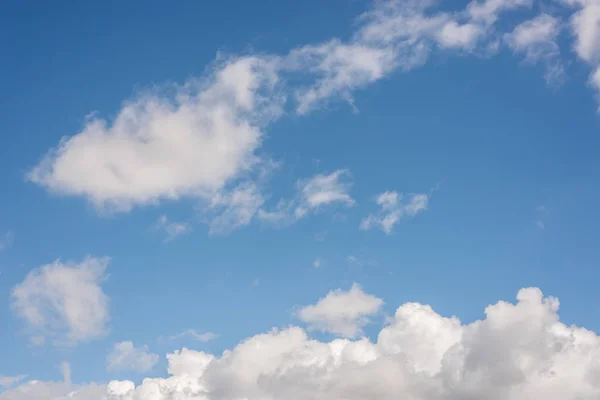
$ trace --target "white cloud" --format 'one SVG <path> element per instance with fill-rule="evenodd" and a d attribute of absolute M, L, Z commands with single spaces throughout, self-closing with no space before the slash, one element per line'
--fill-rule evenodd
<path fill-rule="evenodd" d="M 595 89 L 599 105 L 598 110 L 600 113 L 600 12 L 600 1 L 596 0 L 562 0 L 566 4 L 577 7 L 578 11 L 573 14 L 571 18 L 571 26 L 575 39 L 574 49 L 579 58 L 591 65 L 594 69 L 590 77 L 590 84 Z"/>
<path fill-rule="evenodd" d="M 201 342 L 207 342 L 216 339 L 219 335 L 215 333 L 211 332 L 206 332 L 200 333 L 193 329 L 188 329 L 180 333 L 169 337 L 169 340 L 178 340 L 182 338 L 188 337 Z"/>
<path fill-rule="evenodd" d="M 312 266 L 313 264 L 313 268 L 319 268 L 323 265 L 324 261 L 320 258 L 317 258 L 313 261 Z"/>
<path fill-rule="evenodd" d="M 571 20 L 571 26 L 576 38 L 574 44 L 574 48 L 579 57 L 585 61 L 592 64 L 600 63 L 600 1 L 594 0 L 563 0 L 566 4 L 580 8 L 577 12 L 572 15 Z"/>
<path fill-rule="evenodd" d="M 367 265 L 369 266 L 373 266 L 377 264 L 377 262 L 373 260 L 360 259 L 355 256 L 351 255 L 349 255 L 346 259 L 346 261 L 350 264 L 361 266 Z"/>
<path fill-rule="evenodd" d="M 338 170 L 328 175 L 320 174 L 306 180 L 299 181 L 298 186 L 302 196 L 303 201 L 305 205 L 300 207 L 314 209 L 336 202 L 342 203 L 348 205 L 352 205 L 355 203 L 348 193 L 352 184 L 343 180 L 349 176 L 348 170 Z M 297 215 L 300 212 L 296 211 Z"/>
<path fill-rule="evenodd" d="M 533 0 L 474 0 L 467 6 L 467 12 L 473 21 L 481 21 L 487 24 L 492 24 L 496 22 L 501 12 L 512 10 L 524 7 L 531 7 L 533 4 Z"/>
<path fill-rule="evenodd" d="M 299 114 L 305 114 L 333 98 L 340 98 L 353 104 L 352 92 L 388 76 L 398 68 L 409 70 L 418 66 L 425 62 L 432 47 L 436 45 L 448 49 L 473 49 L 485 33 L 481 26 L 469 23 L 458 23 L 456 14 L 427 12 L 431 2 L 423 1 L 388 1 L 378 3 L 374 8 L 361 16 L 359 28 L 347 43 L 335 38 L 317 45 L 306 46 L 293 50 L 285 60 L 288 68 L 302 71 L 316 76 L 313 84 L 295 90 L 295 97 L 298 103 L 297 110 Z"/>
<path fill-rule="evenodd" d="M 380 212 L 377 214 L 371 214 L 361 222 L 360 229 L 365 230 L 369 230 L 374 227 L 378 227 L 383 231 L 388 234 L 392 232 L 395 225 L 403 218 L 408 217 L 412 217 L 427 209 L 429 200 L 429 196 L 425 194 L 413 194 L 408 196 L 407 201 L 403 202 L 404 196 L 394 191 L 386 191 L 377 196 L 376 202 L 380 207 Z"/>
<path fill-rule="evenodd" d="M 0 400 L 53 400 L 67 398 L 78 400 L 173 400 L 186 399 L 219 400 L 229 399 L 350 400 L 377 399 L 453 400 L 476 399 L 505 400 L 595 400 L 600 398 L 600 338 L 596 333 L 577 326 L 563 324 L 558 317 L 559 301 L 553 297 L 544 297 L 540 289 L 528 288 L 519 291 L 516 304 L 501 301 L 485 308 L 485 318 L 468 324 L 462 324 L 458 318 L 441 316 L 428 305 L 409 303 L 401 305 L 373 342 L 364 337 L 358 340 L 338 339 L 328 342 L 311 339 L 303 329 L 296 327 L 272 331 L 250 337 L 218 357 L 211 354 L 185 349 L 167 355 L 169 378 L 147 378 L 138 386 L 128 381 L 113 381 L 103 387 L 97 385 L 73 386 L 49 382 L 31 382 L 0 394 Z"/>
<path fill-rule="evenodd" d="M 448 21 L 441 29 L 438 34 L 438 39 L 443 48 L 462 48 L 467 49 L 472 48 L 483 34 L 482 28 L 476 24 L 468 23 L 460 25 L 455 21 Z"/>
<path fill-rule="evenodd" d="M 150 353 L 147 346 L 139 347 L 136 348 L 131 341 L 124 341 L 115 344 L 113 350 L 107 357 L 106 361 L 107 369 L 111 371 L 123 371 L 146 372 L 152 369 L 158 361 L 159 357 L 157 354 Z"/>
<path fill-rule="evenodd" d="M 161 230 L 166 234 L 165 242 L 171 241 L 180 236 L 191 232 L 191 227 L 189 223 L 179 222 L 170 221 L 166 215 L 161 215 L 157 220 L 154 226 L 154 230 Z"/>
<path fill-rule="evenodd" d="M 351 91 L 381 78 L 393 70 L 395 62 L 393 52 L 383 49 L 372 47 L 358 43 L 345 44 L 336 39 L 316 46 L 308 46 L 292 51 L 289 57 L 293 64 L 321 76 L 313 86 L 295 91 L 298 104 L 298 113 L 305 114 L 325 99 L 338 96 L 350 101 L 352 100 Z"/>
<path fill-rule="evenodd" d="M 278 81 L 274 60 L 257 57 L 243 57 L 225 63 L 217 68 L 211 77 L 202 82 L 191 80 L 181 87 L 175 87 L 172 95 L 146 93 L 125 104 L 111 123 L 97 119 L 87 120 L 81 132 L 60 142 L 57 148 L 48 153 L 44 160 L 29 172 L 28 179 L 60 194 L 83 196 L 100 209 L 114 211 L 128 211 L 134 206 L 156 203 L 162 200 L 193 196 L 209 200 L 227 184 L 252 168 L 259 160 L 254 152 L 259 146 L 263 135 L 260 126 L 280 112 L 280 99 L 273 91 Z"/>
<path fill-rule="evenodd" d="M 310 305 L 302 308 L 296 315 L 299 320 L 308 324 L 310 330 L 318 330 L 331 333 L 345 337 L 355 337 L 361 334 L 364 327 L 370 322 L 369 316 L 377 314 L 383 304 L 382 300 L 376 297 L 365 293 L 359 285 L 354 283 L 349 291 L 336 290 L 329 292 L 325 297 L 321 299 L 314 305 Z"/>
<path fill-rule="evenodd" d="M 212 199 L 211 210 L 221 212 L 213 218 L 209 225 L 209 235 L 224 235 L 230 233 L 234 230 L 249 224 L 264 202 L 264 200 L 257 185 L 253 183 L 245 183 L 239 185 L 230 191 L 218 194 Z"/>
<path fill-rule="evenodd" d="M 530 63 L 535 63 L 543 60 L 546 64 L 546 79 L 548 83 L 558 82 L 563 78 L 564 72 L 564 68 L 560 59 L 560 52 L 559 47 L 556 41 L 561 29 L 561 25 L 558 19 L 547 14 L 542 14 L 532 19 L 524 22 L 515 27 L 512 33 L 505 35 L 505 38 L 512 50 L 525 55 L 525 60 Z"/>
<path fill-rule="evenodd" d="M 27 375 L 7 376 L 0 375 L 0 387 L 7 388 L 12 386 L 20 382 L 24 379 L 25 379 Z"/>
<path fill-rule="evenodd" d="M 259 192 L 254 192 L 242 206 L 221 202 L 237 190 L 249 190 L 253 183 L 247 179 L 265 159 L 259 152 L 268 124 L 283 115 L 289 98 L 295 99 L 296 112 L 305 114 L 337 98 L 353 104 L 354 91 L 385 78 L 398 69 L 407 71 L 424 64 L 432 51 L 438 49 L 460 53 L 468 52 L 475 54 L 497 48 L 503 25 L 495 23 L 503 12 L 532 7 L 533 0 L 472 0 L 463 11 L 447 12 L 433 9 L 437 1 L 407 0 L 390 0 L 375 3 L 373 8 L 358 18 L 355 31 L 348 40 L 332 39 L 316 44 L 300 46 L 281 56 L 246 56 L 218 63 L 209 75 L 172 88 L 170 93 L 146 92 L 124 104 L 112 121 L 89 118 L 79 133 L 65 138 L 36 166 L 28 174 L 28 179 L 56 193 L 84 197 L 101 211 L 128 211 L 135 207 L 188 197 L 223 207 L 224 214 L 215 218 L 209 230 L 215 235 L 249 224 L 263 199 Z M 552 16 L 523 23 L 508 36 L 510 45 L 529 60 L 544 58 L 547 64 L 546 79 L 553 80 L 562 74 L 554 39 L 559 24 L 550 23 Z M 596 68 L 600 62 L 599 37 L 600 3 L 596 0 L 562 0 L 579 8 L 570 21 L 576 36 L 575 49 L 581 58 Z M 261 213 L 263 219 L 280 219 L 285 211 Z M 543 31 L 549 34 L 542 41 Z"/>
<path fill-rule="evenodd" d="M 297 191 L 296 197 L 288 201 L 280 201 L 275 210 L 273 211 L 260 210 L 258 216 L 263 222 L 270 223 L 290 223 L 300 219 L 312 212 L 316 212 L 327 206 L 338 204 L 344 205 L 348 207 L 352 206 L 356 203 L 349 194 L 352 184 L 350 180 L 350 173 L 346 170 L 341 169 L 335 171 L 330 174 L 318 174 L 308 179 L 299 180 L 296 185 Z"/>
<path fill-rule="evenodd" d="M 600 68 L 600 64 L 592 73 L 590 76 L 590 83 L 592 86 L 597 92 L 598 103 L 600 104 Z M 599 106 L 598 110 L 600 113 L 600 105 Z"/>
<path fill-rule="evenodd" d="M 13 241 L 14 235 L 11 231 L 7 231 L 1 238 L 0 236 L 0 252 L 1 252 L 7 249 L 11 246 Z"/>
<path fill-rule="evenodd" d="M 71 368 L 69 363 L 65 361 L 63 361 L 59 366 L 61 373 L 63 377 L 63 381 L 66 385 L 70 385 L 72 381 L 72 373 Z"/>
<path fill-rule="evenodd" d="M 42 344 L 46 336 L 54 337 L 56 344 L 65 345 L 73 345 L 79 342 L 98 338 L 107 333 L 108 311 L 108 298 L 100 287 L 106 276 L 106 268 L 109 262 L 109 258 L 96 258 L 88 256 L 79 263 L 64 263 L 58 260 L 51 264 L 45 265 L 30 272 L 23 281 L 14 287 L 11 294 L 11 307 L 27 324 L 34 341 Z"/>

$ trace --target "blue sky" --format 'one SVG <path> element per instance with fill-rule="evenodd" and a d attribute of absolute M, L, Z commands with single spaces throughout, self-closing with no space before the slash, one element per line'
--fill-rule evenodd
<path fill-rule="evenodd" d="M 386 348 L 380 332 L 400 305 L 411 302 L 429 305 L 442 317 L 459 317 L 466 332 L 472 321 L 504 317 L 503 313 L 484 315 L 484 308 L 501 300 L 512 302 L 521 288 L 535 287 L 560 299 L 560 322 L 600 331 L 597 282 L 600 160 L 597 156 L 600 84 L 600 5 L 596 0 L 534 1 L 457 1 L 448 3 L 344 1 L 241 2 L 231 0 L 210 4 L 202 2 L 83 2 L 61 5 L 8 1 L 0 18 L 3 64 L 0 100 L 1 158 L 0 235 L 0 384 L 0 399 L 24 399 L 32 379 L 54 387 L 40 391 L 55 400 L 73 391 L 86 400 L 108 390 L 113 399 L 173 399 L 181 397 L 144 397 L 144 388 L 104 389 L 109 381 L 141 383 L 144 377 L 191 376 L 210 386 L 201 372 L 177 374 L 165 355 L 186 347 L 198 354 L 219 354 L 252 336 L 293 325 L 321 343 L 369 337 L 371 345 Z M 562 398 L 597 395 L 599 387 L 572 380 L 572 392 L 561 392 Z M 520 298 L 536 298 L 540 321 L 557 313 L 552 304 L 529 291 Z M 531 385 L 509 398 L 520 399 L 551 387 Z M 476 390 L 499 395 L 505 388 L 488 388 L 480 381 Z M 287 399 L 302 395 L 279 382 Z M 440 344 L 454 334 L 429 339 Z M 600 352 L 600 341 L 594 333 L 594 351 Z M 566 366 L 556 354 L 556 371 Z"/>

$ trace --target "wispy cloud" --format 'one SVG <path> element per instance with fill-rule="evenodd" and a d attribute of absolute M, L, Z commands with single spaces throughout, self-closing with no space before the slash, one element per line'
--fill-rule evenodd
<path fill-rule="evenodd" d="M 305 217 L 310 213 L 315 213 L 326 207 L 334 205 L 342 205 L 348 207 L 354 206 L 355 202 L 349 193 L 352 186 L 349 171 L 341 169 L 328 174 L 318 174 L 310 178 L 299 180 L 296 184 L 297 194 L 293 199 L 280 201 L 274 210 L 268 211 L 261 209 L 258 215 L 259 219 L 265 223 L 274 224 L 289 224 Z"/>
<path fill-rule="evenodd" d="M 168 340 L 173 341 L 188 338 L 201 342 L 206 342 L 214 340 L 220 336 L 218 334 L 211 332 L 204 332 L 200 333 L 193 329 L 187 329 L 187 330 L 172 336 L 167 337 Z"/>
<path fill-rule="evenodd" d="M 541 230 L 544 230 L 546 226 L 545 221 L 546 217 L 549 213 L 549 209 L 545 206 L 541 205 L 537 207 L 536 206 L 535 212 L 536 210 L 536 219 L 535 223 L 537 227 Z"/>
<path fill-rule="evenodd" d="M 427 209 L 429 199 L 429 195 L 425 194 L 412 194 L 405 197 L 404 195 L 394 191 L 386 191 L 377 196 L 375 200 L 380 209 L 378 213 L 369 215 L 360 223 L 360 230 L 369 230 L 376 226 L 387 234 L 391 233 L 395 225 L 402 219 L 408 217 L 413 217 Z"/>
<path fill-rule="evenodd" d="M 349 255 L 346 259 L 346 262 L 352 265 L 363 266 L 373 266 L 377 265 L 377 262 L 373 260 L 367 259 L 362 259 L 357 257 L 353 255 Z"/>
<path fill-rule="evenodd" d="M 110 371 L 123 371 L 146 372 L 152 369 L 158 361 L 159 357 L 157 354 L 150 353 L 147 346 L 139 347 L 135 347 L 131 341 L 124 341 L 115 344 L 111 353 L 107 356 L 106 363 L 107 369 Z"/>
<path fill-rule="evenodd" d="M 1 252 L 7 249 L 12 245 L 14 239 L 14 235 L 11 231 L 7 231 L 4 235 L 0 236 L 0 252 Z"/>
<path fill-rule="evenodd" d="M 526 62 L 531 63 L 544 62 L 546 66 L 545 78 L 548 83 L 560 83 L 564 78 L 565 73 L 563 64 L 560 57 L 560 51 L 557 41 L 558 36 L 561 30 L 561 23 L 559 19 L 547 14 L 541 14 L 534 18 L 520 24 L 510 33 L 505 35 L 505 39 L 511 49 L 517 53 L 524 54 Z"/>
<path fill-rule="evenodd" d="M 319 257 L 315 259 L 312 264 L 313 268 L 319 268 L 323 266 L 324 264 L 324 260 L 321 258 Z"/>
<path fill-rule="evenodd" d="M 11 294 L 11 308 L 26 323 L 32 338 L 32 344 L 42 344 L 48 336 L 55 338 L 54 343 L 60 345 L 72 345 L 104 336 L 108 332 L 107 323 L 109 318 L 108 309 L 108 299 L 101 286 L 106 278 L 106 269 L 110 260 L 108 257 L 101 258 L 87 257 L 79 263 L 64 263 L 59 260 L 31 271 L 22 282 L 13 287 Z"/>
<path fill-rule="evenodd" d="M 165 235 L 164 242 L 169 242 L 180 236 L 190 233 L 192 229 L 189 223 L 185 222 L 178 222 L 170 221 L 166 215 L 161 215 L 157 220 L 153 226 L 153 229 L 162 231 Z"/>

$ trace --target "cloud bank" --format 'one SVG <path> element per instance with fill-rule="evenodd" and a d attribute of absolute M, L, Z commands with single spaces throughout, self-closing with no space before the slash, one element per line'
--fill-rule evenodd
<path fill-rule="evenodd" d="M 270 331 L 249 338 L 219 356 L 185 348 L 167 355 L 169 378 L 147 378 L 138 386 L 128 381 L 113 381 L 102 387 L 95 385 L 81 386 L 39 382 L 30 382 L 0 394 L 0 400 L 31 400 L 68 398 L 86 400 L 161 400 L 306 399 L 376 399 L 455 400 L 473 399 L 510 400 L 594 400 L 600 397 L 600 339 L 596 333 L 577 326 L 566 326 L 558 317 L 559 302 L 556 298 L 545 297 L 537 287 L 519 290 L 516 304 L 501 301 L 486 308 L 484 319 L 463 325 L 458 318 L 438 315 L 430 306 L 417 303 L 406 303 L 399 307 L 373 341 L 365 337 L 354 340 L 340 338 L 327 342 L 311 339 L 303 328 L 294 326 Z M 351 292 L 337 291 L 338 295 L 348 295 Z"/>

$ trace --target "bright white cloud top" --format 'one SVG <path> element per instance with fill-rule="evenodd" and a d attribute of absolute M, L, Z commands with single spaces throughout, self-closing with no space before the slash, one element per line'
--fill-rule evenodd
<path fill-rule="evenodd" d="M 172 400 L 191 399 L 206 400 L 245 399 L 383 399 L 411 398 L 420 400 L 477 398 L 519 400 L 541 399 L 550 400 L 591 400 L 600 397 L 600 338 L 593 332 L 580 327 L 564 325 L 558 317 L 559 302 L 556 298 L 545 297 L 537 287 L 519 290 L 516 304 L 501 301 L 485 309 L 485 319 L 465 324 L 455 317 L 445 317 L 438 314 L 429 306 L 416 303 L 407 303 L 399 307 L 387 326 L 380 331 L 375 341 L 363 338 L 357 340 L 341 339 L 323 342 L 310 338 L 301 327 L 291 327 L 253 336 L 219 356 L 186 349 L 167 355 L 170 376 L 166 378 L 147 378 L 138 387 L 127 381 L 112 381 L 103 389 L 97 386 L 70 386 L 54 383 L 30 382 L 0 395 L 1 400 L 45 399 L 68 395 L 71 399 L 99 400 L 105 398 L 112 400 Z M 360 290 L 353 287 L 350 292 L 336 291 L 338 298 Z M 46 397 L 44 393 L 57 393 L 56 397 Z M 360 292 L 360 297 L 377 297 Z M 324 305 L 322 300 L 313 307 Z"/>
<path fill-rule="evenodd" d="M 307 306 L 299 310 L 296 316 L 301 321 L 308 324 L 309 330 L 317 330 L 351 338 L 355 337 L 362 334 L 362 330 L 369 322 L 369 317 L 378 313 L 383 304 L 383 300 L 371 295 L 366 294 L 359 285 L 355 283 L 349 291 L 334 290 L 330 292 L 316 304 Z"/>

